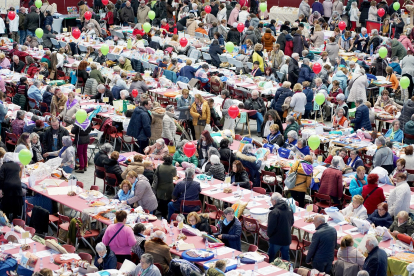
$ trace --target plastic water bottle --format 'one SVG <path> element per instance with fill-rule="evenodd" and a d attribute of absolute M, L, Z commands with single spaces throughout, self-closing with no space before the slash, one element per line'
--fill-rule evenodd
<path fill-rule="evenodd" d="M 151 227 L 151 231 L 150 234 L 152 237 L 152 235 L 154 231 L 153 227 Z"/>
<path fill-rule="evenodd" d="M 33 248 L 33 253 L 36 253 L 37 252 L 36 247 L 36 243 L 34 243 Z"/>
<path fill-rule="evenodd" d="M 241 266 L 240 259 L 241 258 L 237 258 L 237 267 L 240 267 Z"/>
<path fill-rule="evenodd" d="M 44 259 L 40 258 L 40 265 L 39 266 L 41 271 L 43 268 L 43 260 Z M 72 262 L 73 262 L 73 261 L 72 260 Z"/>
<path fill-rule="evenodd" d="M 412 251 L 413 251 L 413 243 L 411 240 L 409 250 Z"/>
<path fill-rule="evenodd" d="M 65 262 L 64 267 L 64 272 L 67 272 L 67 264 Z"/>
<path fill-rule="evenodd" d="M 251 276 L 254 276 L 255 275 L 255 271 L 253 269 L 251 272 Z"/>
<path fill-rule="evenodd" d="M 19 256 L 21 257 L 23 254 L 22 247 L 20 247 L 19 250 Z"/>
<path fill-rule="evenodd" d="M 73 272 L 75 268 L 75 264 L 73 259 L 71 263 L 71 268 L 72 272 Z"/>
<path fill-rule="evenodd" d="M 392 249 L 392 256 L 395 256 L 395 247 L 393 244 Z"/>
<path fill-rule="evenodd" d="M 14 231 L 14 226 L 12 221 L 11 226 L 11 231 Z"/>
<path fill-rule="evenodd" d="M 136 222 L 136 223 L 140 223 L 141 221 L 140 220 L 140 216 L 138 216 Z"/>
<path fill-rule="evenodd" d="M 217 248 L 214 248 L 214 258 L 218 257 L 217 256 Z"/>
<path fill-rule="evenodd" d="M 233 249 L 232 254 L 232 258 L 234 261 L 235 257 L 235 251 Z"/>
<path fill-rule="evenodd" d="M 342 225 L 339 225 L 339 232 L 338 230 L 339 234 L 342 234 Z"/>
<path fill-rule="evenodd" d="M 237 188 L 237 192 L 240 196 L 240 186 L 238 182 Z"/>
<path fill-rule="evenodd" d="M 220 190 L 223 191 L 223 183 L 221 183 L 220 186 Z"/>
<path fill-rule="evenodd" d="M 364 225 L 363 223 L 361 229 L 361 234 L 365 234 L 365 230 Z"/>
<path fill-rule="evenodd" d="M 205 241 L 205 250 L 208 251 L 209 251 L 209 244 L 207 238 Z"/>
<path fill-rule="evenodd" d="M 240 192 L 241 199 L 244 199 L 244 193 L 242 188 Z"/>
<path fill-rule="evenodd" d="M 177 251 L 179 251 L 179 243 L 177 243 L 176 248 Z"/>
<path fill-rule="evenodd" d="M 258 264 L 256 260 L 254 266 L 254 271 L 256 272 L 258 269 Z"/>
<path fill-rule="evenodd" d="M 293 266 L 291 263 L 289 266 L 289 274 L 292 275 L 293 275 L 294 271 L 293 273 Z"/>
<path fill-rule="evenodd" d="M 392 247 L 394 243 L 394 239 L 392 238 L 391 237 L 390 243 L 390 247 Z"/>
<path fill-rule="evenodd" d="M 254 190 L 251 190 L 250 199 L 253 199 L 254 198 L 253 191 Z"/>
<path fill-rule="evenodd" d="M 54 256 L 50 255 L 49 260 L 49 262 L 53 264 L 54 262 L 53 257 Z"/>

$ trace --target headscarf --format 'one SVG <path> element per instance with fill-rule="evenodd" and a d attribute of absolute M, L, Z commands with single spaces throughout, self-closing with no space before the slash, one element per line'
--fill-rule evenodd
<path fill-rule="evenodd" d="M 40 144 L 40 139 L 38 136 L 38 140 L 36 144 L 31 143 L 32 149 L 33 149 L 35 154 L 36 154 L 36 157 L 38 162 L 43 161 L 42 153 L 41 142 Z"/>

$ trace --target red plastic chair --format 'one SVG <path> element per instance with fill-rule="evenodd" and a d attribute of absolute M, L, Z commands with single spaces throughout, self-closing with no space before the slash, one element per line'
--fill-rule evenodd
<path fill-rule="evenodd" d="M 202 211 L 202 204 L 200 200 L 196 200 L 188 201 L 190 200 L 185 200 L 183 204 L 180 204 L 180 213 L 186 215 L 189 213 L 183 211 L 183 206 L 190 207 L 194 207 L 199 206 L 200 208 L 200 210 L 196 212 L 200 214 Z"/>
<path fill-rule="evenodd" d="M 101 128 L 102 124 L 102 119 L 96 118 L 96 117 L 92 119 L 92 124 L 94 125 L 91 127 L 97 130 L 99 130 Z"/>
<path fill-rule="evenodd" d="M 258 250 L 258 246 L 251 244 L 250 244 L 248 248 L 248 252 L 256 252 Z"/>
<path fill-rule="evenodd" d="M 77 186 L 83 189 L 84 188 L 84 184 L 82 182 L 78 181 L 76 182 L 76 186 Z"/>
<path fill-rule="evenodd" d="M 95 165 L 94 180 L 94 184 L 93 184 L 95 187 L 96 179 L 97 178 L 102 179 L 104 182 L 103 193 L 105 192 L 106 182 L 106 172 L 104 167 L 102 167 Z M 96 171 L 99 171 L 105 176 L 103 177 L 102 178 L 97 175 Z"/>
<path fill-rule="evenodd" d="M 32 108 L 29 106 L 28 108 L 30 109 L 34 109 L 39 110 L 39 106 L 36 101 L 37 100 L 28 97 L 29 102 L 34 103 L 34 107 Z"/>
<path fill-rule="evenodd" d="M 270 190 L 276 191 L 277 182 L 277 178 L 275 172 L 272 172 L 261 170 L 260 179 L 260 184 L 262 188 L 267 186 L 264 185 L 266 185 L 268 186 Z M 268 183 L 263 180 L 264 176 L 267 176 L 274 177 L 275 181 L 271 183 Z M 272 190 L 271 186 L 275 187 Z"/>
<path fill-rule="evenodd" d="M 65 248 L 68 253 L 74 253 L 76 252 L 76 248 L 75 247 L 71 245 L 66 244 L 61 246 L 64 248 Z"/>
<path fill-rule="evenodd" d="M 45 110 L 43 114 L 43 116 L 46 116 L 44 114 L 47 112 L 49 112 L 49 108 L 47 104 L 47 103 L 42 102 L 41 101 L 40 106 L 43 110 Z"/>
<path fill-rule="evenodd" d="M 308 250 L 307 248 L 311 245 L 311 242 L 304 239 L 302 241 L 301 253 L 302 251 L 300 262 L 300 267 L 302 263 L 303 256 L 307 256 Z"/>
<path fill-rule="evenodd" d="M 12 133 L 6 132 L 6 144 L 8 144 L 14 147 L 16 147 L 17 143 L 18 137 L 16 134 Z"/>
<path fill-rule="evenodd" d="M 333 206 L 338 207 L 338 205 L 337 204 L 333 204 L 329 195 L 322 194 L 318 193 L 315 193 L 314 196 L 316 203 L 314 204 L 320 208 L 320 209 L 324 209 Z"/>
<path fill-rule="evenodd" d="M 295 267 L 296 265 L 297 260 L 298 252 L 300 252 L 301 248 L 299 238 L 295 235 L 291 235 L 292 240 L 289 248 L 292 251 L 296 251 L 295 258 Z"/>
<path fill-rule="evenodd" d="M 205 204 L 205 212 L 208 213 L 209 213 L 209 219 L 211 224 L 211 220 L 217 221 L 215 220 L 219 219 L 217 217 L 218 210 L 216 206 L 211 204 L 208 204 L 206 201 Z"/>
<path fill-rule="evenodd" d="M 30 203 L 27 200 L 25 201 L 26 205 L 26 220 L 27 222 L 27 217 L 31 217 L 32 211 L 34 207 L 34 205 Z"/>
<path fill-rule="evenodd" d="M 67 231 L 68 231 L 68 230 L 70 223 L 71 219 L 68 216 L 62 215 L 58 213 L 59 220 L 58 223 L 58 230 L 61 229 Z"/>
<path fill-rule="evenodd" d="M 154 264 L 160 271 L 161 275 L 164 275 L 164 272 L 162 266 L 158 263 L 154 263 Z"/>
<path fill-rule="evenodd" d="M 25 226 L 25 221 L 21 219 L 13 219 L 12 223 L 13 223 L 14 226 L 17 226 L 15 225 L 22 227 L 24 230 Z"/>
<path fill-rule="evenodd" d="M 258 187 L 253 187 L 253 191 L 261 194 L 266 195 L 266 190 L 264 188 Z"/>
<path fill-rule="evenodd" d="M 210 224 L 211 231 L 213 234 L 218 232 L 218 230 L 216 226 Z"/>
<path fill-rule="evenodd" d="M 243 216 L 242 217 L 242 230 L 247 242 L 248 242 L 247 235 L 245 234 L 249 233 L 253 235 L 254 239 L 253 245 L 258 243 L 258 238 L 260 226 L 256 219 L 250 218 Z M 246 228 L 247 222 L 250 226 L 251 227 L 255 229 L 248 229 Z"/>
<path fill-rule="evenodd" d="M 104 183 L 104 192 L 105 190 L 105 186 L 107 185 L 114 188 L 115 190 L 115 195 L 117 192 L 118 187 L 119 189 L 119 185 L 118 180 L 115 174 L 110 173 L 106 173 L 106 183 Z M 115 184 L 110 184 L 112 181 L 108 181 L 110 179 L 114 181 L 112 182 Z"/>
<path fill-rule="evenodd" d="M 94 190 L 99 191 L 99 186 L 95 185 L 92 185 L 90 188 L 90 190 Z"/>
<path fill-rule="evenodd" d="M 92 261 L 92 257 L 91 255 L 87 253 L 81 252 L 82 253 L 78 253 L 79 257 L 83 260 L 88 262 L 89 263 L 93 262 Z"/>
<path fill-rule="evenodd" d="M 24 228 L 24 229 L 30 233 L 32 237 L 34 236 L 36 231 L 35 228 L 27 226 Z"/>

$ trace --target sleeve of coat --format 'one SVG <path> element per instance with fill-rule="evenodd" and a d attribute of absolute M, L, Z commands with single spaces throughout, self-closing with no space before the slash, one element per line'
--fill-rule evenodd
<path fill-rule="evenodd" d="M 196 106 L 194 102 L 191 106 L 190 111 L 190 115 L 194 118 L 199 118 L 200 116 L 200 115 L 196 110 Z"/>
<path fill-rule="evenodd" d="M 143 127 L 145 135 L 149 138 L 151 137 L 151 126 L 149 116 L 141 116 L 141 124 Z"/>
<path fill-rule="evenodd" d="M 340 174 L 342 175 L 338 175 L 337 184 L 338 194 L 339 196 L 337 197 L 342 198 L 343 194 L 343 188 L 342 173 Z"/>
<path fill-rule="evenodd" d="M 312 241 L 310 246 L 308 250 L 308 253 L 306 257 L 306 263 L 310 263 L 312 260 L 315 254 L 318 247 L 319 241 L 319 233 L 315 232 L 312 238 Z"/>
<path fill-rule="evenodd" d="M 226 240 L 239 240 L 241 239 L 242 229 L 241 224 L 239 225 L 234 225 L 232 226 L 237 228 L 236 229 L 235 234 L 222 234 L 222 238 Z"/>
<path fill-rule="evenodd" d="M 349 191 L 352 196 L 360 194 L 362 194 L 362 188 L 364 187 L 359 187 L 357 181 L 354 179 L 352 179 L 352 180 L 349 187 Z"/>

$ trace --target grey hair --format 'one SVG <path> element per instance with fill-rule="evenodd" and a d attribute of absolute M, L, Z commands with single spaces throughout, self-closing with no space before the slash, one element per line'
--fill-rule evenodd
<path fill-rule="evenodd" d="M 144 253 L 141 257 L 141 262 L 143 261 L 147 264 L 152 265 L 154 261 L 154 259 L 152 255 L 148 253 Z"/>
<path fill-rule="evenodd" d="M 306 139 L 302 138 L 298 138 L 297 141 L 297 143 L 301 142 L 302 144 L 302 146 L 306 146 Z"/>
<path fill-rule="evenodd" d="M 100 84 L 97 86 L 97 90 L 100 90 L 98 91 L 103 90 L 105 89 L 105 85 L 104 84 Z"/>
<path fill-rule="evenodd" d="M 208 151 L 207 152 L 208 158 L 209 158 L 213 155 L 217 155 L 218 157 L 222 157 L 221 156 L 218 150 L 214 147 L 210 147 Z"/>
<path fill-rule="evenodd" d="M 168 21 L 164 18 L 165 19 L 161 19 L 161 22 L 166 22 Z"/>
<path fill-rule="evenodd" d="M 25 115 L 25 111 L 21 110 L 18 110 L 17 113 L 17 118 L 19 118 Z"/>
<path fill-rule="evenodd" d="M 129 96 L 129 91 L 127 90 L 121 90 L 120 93 L 121 97 L 124 96 L 126 97 Z"/>
<path fill-rule="evenodd" d="M 195 169 L 191 167 L 189 167 L 185 170 L 185 174 L 187 178 L 194 178 L 195 173 Z"/>
<path fill-rule="evenodd" d="M 388 43 L 392 44 L 392 39 L 390 38 L 389 37 L 386 41 L 387 45 Z"/>
<path fill-rule="evenodd" d="M 226 215 L 230 213 L 234 213 L 234 211 L 231 207 L 227 207 L 223 212 L 225 216 Z"/>
<path fill-rule="evenodd" d="M 321 223 L 325 223 L 325 217 L 322 215 L 317 215 L 314 217 L 314 221 L 317 222 Z"/>
<path fill-rule="evenodd" d="M 331 163 L 333 167 L 337 168 L 339 164 L 341 157 L 339 156 L 334 156 Z"/>
<path fill-rule="evenodd" d="M 97 252 L 98 251 L 100 252 L 105 251 L 106 253 L 107 249 L 106 246 L 103 242 L 99 242 L 96 246 L 95 248 Z"/>
<path fill-rule="evenodd" d="M 398 56 L 394 56 L 393 58 L 392 56 L 392 61 L 395 61 L 399 60 Z"/>
<path fill-rule="evenodd" d="M 349 65 L 355 65 L 355 61 L 351 60 L 350 62 L 349 60 Z"/>
<path fill-rule="evenodd" d="M 39 87 L 41 84 L 42 83 L 38 80 L 35 80 L 33 83 L 34 86 Z"/>
<path fill-rule="evenodd" d="M 307 58 L 304 58 L 303 60 L 303 64 L 304 64 L 308 65 L 310 62 L 311 61 Z"/>
<path fill-rule="evenodd" d="M 375 144 L 379 144 L 383 146 L 386 144 L 386 140 L 385 139 L 383 136 L 378 137 L 375 141 Z"/>
<path fill-rule="evenodd" d="M 162 146 L 166 145 L 165 144 L 165 143 L 164 139 L 160 138 L 161 139 L 157 139 L 156 142 L 157 143 L 161 145 Z"/>
<path fill-rule="evenodd" d="M 359 104 L 363 104 L 363 99 L 360 98 L 355 101 L 355 102 Z"/>
<path fill-rule="evenodd" d="M 368 244 L 369 244 L 374 247 L 377 247 L 378 245 L 378 241 L 375 236 L 369 235 L 367 235 L 367 240 Z"/>
<path fill-rule="evenodd" d="M 287 137 L 290 137 L 296 140 L 298 139 L 298 133 L 294 130 L 290 130 L 287 135 Z"/>
<path fill-rule="evenodd" d="M 332 14 L 332 16 L 336 15 L 339 16 L 339 13 L 337 11 L 333 11 Z"/>
<path fill-rule="evenodd" d="M 320 78 L 315 78 L 315 82 L 319 82 L 322 83 L 322 79 Z"/>
<path fill-rule="evenodd" d="M 399 123 L 399 120 L 395 120 L 392 122 L 392 126 L 393 126 L 397 123 Z"/>
<path fill-rule="evenodd" d="M 406 33 L 405 33 L 408 37 L 411 33 L 411 30 L 412 29 L 408 28 Z"/>
<path fill-rule="evenodd" d="M 345 114 L 345 110 L 342 108 L 338 108 L 335 110 L 335 114 L 338 114 L 341 110 L 343 113 L 344 114 Z"/>
<path fill-rule="evenodd" d="M 166 237 L 166 236 L 164 232 L 159 230 L 157 231 L 156 231 L 151 235 L 151 239 L 158 238 L 164 241 L 165 243 Z"/>
<path fill-rule="evenodd" d="M 166 111 L 169 111 L 174 109 L 174 106 L 173 105 L 169 105 L 166 107 Z"/>
<path fill-rule="evenodd" d="M 220 158 L 216 155 L 212 155 L 210 158 L 210 162 L 214 165 L 216 164 L 220 164 Z"/>
<path fill-rule="evenodd" d="M 182 149 L 185 144 L 189 142 L 188 140 L 184 139 L 184 140 L 177 142 L 176 146 L 177 146 L 178 149 Z"/>
<path fill-rule="evenodd" d="M 108 154 L 112 152 L 113 150 L 113 146 L 111 144 L 107 143 L 106 143 L 101 146 L 101 150 L 102 150 L 106 153 Z"/>
<path fill-rule="evenodd" d="M 336 97 L 336 100 L 345 101 L 345 96 L 342 92 L 340 95 L 339 93 Z"/>
<path fill-rule="evenodd" d="M 65 146 L 72 146 L 72 140 L 70 136 L 63 136 L 62 139 L 62 145 Z"/>
<path fill-rule="evenodd" d="M 290 123 L 294 123 L 295 121 L 294 117 L 290 115 L 288 117 L 287 115 L 286 122 Z"/>
<path fill-rule="evenodd" d="M 272 194 L 271 199 L 273 201 L 277 201 L 279 199 L 283 198 L 281 194 L 277 192 L 276 192 Z"/>
<path fill-rule="evenodd" d="M 367 271 L 363 270 L 362 270 L 358 272 L 357 276 L 369 276 L 369 273 Z M 355 3 L 357 2 L 352 2 Z"/>
<path fill-rule="evenodd" d="M 125 61 L 125 57 L 121 56 L 120 56 L 118 60 L 121 61 Z"/>
<path fill-rule="evenodd" d="M 169 62 L 170 60 L 170 58 L 168 57 L 164 57 L 163 60 L 163 62 Z"/>
<path fill-rule="evenodd" d="M 293 58 L 299 57 L 299 54 L 298 53 L 294 53 L 290 56 Z"/>
<path fill-rule="evenodd" d="M 225 89 L 221 91 L 221 95 L 226 95 L 224 96 L 229 97 L 230 94 L 228 90 Z"/>
<path fill-rule="evenodd" d="M 29 139 L 32 140 L 34 138 L 38 138 L 39 140 L 39 135 L 37 133 L 33 132 L 29 135 Z"/>
<path fill-rule="evenodd" d="M 4 154 L 3 162 L 17 162 L 18 160 L 17 153 L 10 152 L 6 152 L 5 156 Z"/>
<path fill-rule="evenodd" d="M 244 154 L 252 152 L 253 147 L 252 144 L 248 144 L 244 145 L 244 146 L 242 150 L 243 155 Z"/>
<path fill-rule="evenodd" d="M 16 55 L 13 55 L 13 59 L 18 59 L 20 58 Z"/>
<path fill-rule="evenodd" d="M 190 13 L 189 18 L 192 19 L 195 17 L 193 13 Z"/>
<path fill-rule="evenodd" d="M 364 27 L 361 28 L 361 33 L 365 31 L 366 33 L 367 31 L 368 30 Z"/>
<path fill-rule="evenodd" d="M 357 6 L 357 2 L 352 2 L 351 6 L 352 5 L 353 6 Z M 354 3 L 355 3 L 355 4 L 354 5 Z"/>
<path fill-rule="evenodd" d="M 252 94 L 257 94 L 259 97 L 259 92 L 257 90 L 253 90 L 251 94 L 254 95 Z"/>

